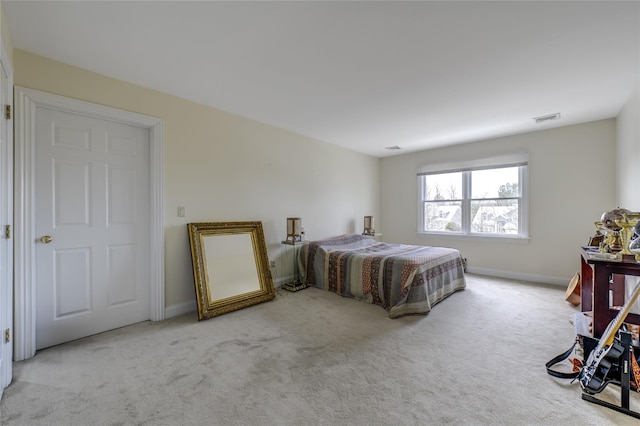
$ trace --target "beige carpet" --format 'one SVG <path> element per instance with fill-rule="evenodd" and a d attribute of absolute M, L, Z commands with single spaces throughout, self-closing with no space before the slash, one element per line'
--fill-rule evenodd
<path fill-rule="evenodd" d="M 543 363 L 568 347 L 574 337 L 569 318 L 576 309 L 564 301 L 564 289 L 498 280 L 469 275 L 466 291 L 456 293 L 433 308 L 430 314 L 390 320 L 382 308 L 313 289 L 290 293 L 279 290 L 276 300 L 198 323 L 195 313 L 156 323 L 146 322 L 41 351 L 33 359 L 14 364 L 14 379 L 0 403 L 0 425 L 439 425 L 443 424 L 486 425 L 638 425 L 640 421 L 582 400 L 579 386 L 548 377 Z M 612 384 L 600 396 L 616 401 L 620 390 Z M 632 409 L 640 410 L 640 395 L 633 394 Z"/>

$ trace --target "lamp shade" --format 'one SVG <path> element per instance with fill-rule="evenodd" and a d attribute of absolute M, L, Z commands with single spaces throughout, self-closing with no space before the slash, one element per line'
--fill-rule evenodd
<path fill-rule="evenodd" d="M 302 227 L 301 222 L 301 218 L 295 217 L 291 218 L 287 218 L 287 234 L 286 241 L 296 242 L 301 240 L 301 231 Z"/>

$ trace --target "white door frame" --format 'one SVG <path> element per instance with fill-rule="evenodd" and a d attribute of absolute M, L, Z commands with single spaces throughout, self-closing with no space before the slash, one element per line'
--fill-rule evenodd
<path fill-rule="evenodd" d="M 36 351 L 36 319 L 35 240 L 35 148 L 35 116 L 37 107 L 45 107 L 82 115 L 148 128 L 150 133 L 150 285 L 150 320 L 157 321 L 165 318 L 164 281 L 163 180 L 163 120 L 161 119 L 16 86 L 14 99 L 15 105 L 15 183 L 14 196 L 15 214 L 14 221 L 15 237 L 14 302 L 15 306 L 14 325 L 14 361 L 20 361 L 34 356 Z"/>
<path fill-rule="evenodd" d="M 5 258 L 1 258 L 0 279 L 0 328 L 2 335 L 0 339 L 0 390 L 0 399 L 2 396 L 4 388 L 8 386 L 12 380 L 12 358 L 14 334 L 13 319 L 13 191 L 13 182 L 14 178 L 13 171 L 13 118 L 0 117 L 1 122 L 0 129 L 6 128 L 6 139 L 0 153 L 0 194 L 3 199 L 0 202 L 0 211 L 2 238 L 10 240 L 2 243 L 7 250 L 2 253 Z M 1 100 L 0 105 L 5 101 L 13 109 L 13 68 L 8 56 L 4 41 L 0 34 L 0 70 L 3 70 L 7 78 L 7 87 L 1 88 L 7 91 Z M 4 334 L 8 329 L 10 342 L 5 341 Z M 4 234 L 5 226 L 9 227 L 10 235 Z"/>

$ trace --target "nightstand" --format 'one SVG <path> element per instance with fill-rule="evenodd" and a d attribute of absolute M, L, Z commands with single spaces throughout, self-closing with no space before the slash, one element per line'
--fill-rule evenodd
<path fill-rule="evenodd" d="M 281 288 L 291 292 L 295 292 L 307 288 L 307 286 L 303 279 L 300 279 L 299 275 L 298 266 L 298 253 L 303 245 L 307 244 L 307 241 L 298 241 L 294 242 L 290 241 L 282 241 L 281 243 L 285 246 L 289 246 L 292 248 L 288 251 L 292 252 L 293 264 L 293 275 L 292 280 L 282 284 Z"/>

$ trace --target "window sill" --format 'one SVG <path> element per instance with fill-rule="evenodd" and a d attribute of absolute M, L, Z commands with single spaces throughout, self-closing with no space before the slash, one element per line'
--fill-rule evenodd
<path fill-rule="evenodd" d="M 475 242 L 496 243 L 525 244 L 529 244 L 529 237 L 517 236 L 495 236 L 473 235 L 454 234 L 437 232 L 418 232 L 417 235 L 423 237 L 427 237 L 448 240 L 473 241 Z"/>

